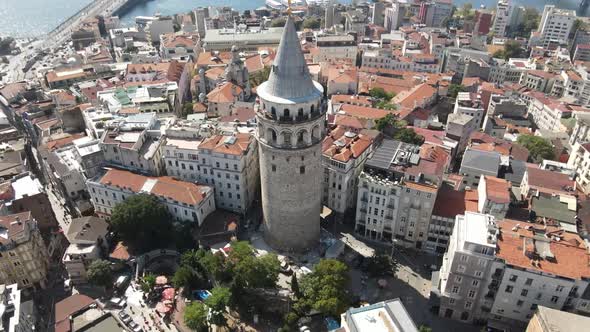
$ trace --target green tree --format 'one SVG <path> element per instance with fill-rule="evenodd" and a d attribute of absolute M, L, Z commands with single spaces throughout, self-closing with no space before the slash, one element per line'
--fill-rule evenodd
<path fill-rule="evenodd" d="M 525 147 L 529 152 L 530 159 L 535 162 L 540 162 L 545 159 L 552 160 L 555 158 L 555 154 L 554 149 L 551 143 L 547 140 L 541 137 L 532 135 L 520 135 L 517 140 L 517 143 Z"/>
<path fill-rule="evenodd" d="M 517 58 L 526 56 L 526 49 L 522 48 L 521 44 L 514 40 L 508 40 L 504 45 L 503 49 L 495 52 L 493 55 L 494 58 L 501 58 L 507 60 L 510 58 Z"/>
<path fill-rule="evenodd" d="M 323 259 L 314 268 L 313 272 L 306 275 L 302 278 L 300 285 L 301 291 L 303 295 L 297 304 L 298 311 L 307 311 L 311 309 L 316 310 L 326 315 L 338 316 L 348 308 L 349 304 L 349 299 L 346 290 L 349 279 L 348 274 L 348 267 L 343 263 L 337 260 L 331 259 Z"/>
<path fill-rule="evenodd" d="M 417 134 L 412 128 L 400 128 L 394 133 L 393 138 L 402 142 L 417 145 L 422 145 L 424 142 L 424 137 L 421 137 L 423 136 Z"/>
<path fill-rule="evenodd" d="M 204 332 L 208 330 L 208 323 L 207 319 L 208 313 L 208 308 L 202 303 L 198 301 L 194 301 L 185 308 L 184 318 L 184 322 L 191 330 L 199 332 Z"/>
<path fill-rule="evenodd" d="M 187 266 L 180 266 L 176 271 L 172 279 L 172 284 L 177 288 L 184 288 L 184 291 L 187 293 L 201 281 L 199 276 L 195 273 L 193 269 Z"/>
<path fill-rule="evenodd" d="M 449 97 L 454 98 L 456 98 L 457 97 L 459 92 L 465 92 L 466 90 L 466 89 L 463 85 L 457 84 L 451 84 L 448 89 L 448 93 Z"/>
<path fill-rule="evenodd" d="M 153 274 L 149 273 L 143 277 L 141 284 L 141 288 L 144 293 L 148 293 L 152 291 L 156 283 L 156 276 Z"/>
<path fill-rule="evenodd" d="M 367 269 L 370 275 L 374 277 L 387 276 L 392 276 L 395 271 L 396 266 L 394 262 L 390 256 L 385 254 L 375 254 L 369 259 Z"/>
<path fill-rule="evenodd" d="M 182 108 L 182 112 L 181 117 L 185 118 L 189 115 L 193 113 L 193 103 L 191 102 L 186 102 L 183 106 Z"/>
<path fill-rule="evenodd" d="M 101 286 L 106 288 L 110 288 L 113 283 L 113 274 L 110 265 L 108 261 L 99 259 L 92 262 L 88 268 L 87 277 L 89 282 L 97 286 Z"/>
<path fill-rule="evenodd" d="M 280 263 L 276 255 L 272 254 L 267 254 L 257 258 L 254 253 L 254 249 L 245 241 L 240 241 L 232 244 L 232 249 L 229 254 L 227 261 L 226 269 L 230 269 L 233 277 L 233 283 L 239 288 L 271 288 L 275 287 L 280 271 Z"/>
<path fill-rule="evenodd" d="M 369 93 L 372 98 L 383 100 L 387 100 L 388 101 L 394 97 L 396 95 L 386 92 L 383 88 L 377 87 L 369 90 Z"/>
<path fill-rule="evenodd" d="M 392 127 L 396 125 L 397 118 L 396 117 L 393 113 L 389 113 L 391 114 L 388 114 L 384 117 L 375 121 L 375 128 L 380 131 L 382 132 L 389 127 Z"/>
<path fill-rule="evenodd" d="M 111 225 L 116 234 L 126 243 L 138 252 L 142 253 L 153 249 L 167 247 L 174 235 L 172 225 L 170 221 L 172 219 L 166 207 L 158 201 L 155 197 L 145 194 L 137 194 L 128 198 L 120 204 L 116 205 L 111 216 Z"/>
<path fill-rule="evenodd" d="M 209 277 L 219 282 L 229 282 L 233 279 L 233 275 L 231 269 L 227 267 L 226 262 L 224 258 L 221 254 L 214 254 L 210 252 L 206 252 L 199 260 L 200 264 L 204 269 Z"/>
<path fill-rule="evenodd" d="M 249 80 L 251 87 L 256 87 L 260 85 L 262 83 L 268 80 L 270 74 L 271 68 L 272 67 L 268 66 L 266 67 L 265 67 L 261 70 L 250 74 Z"/>
<path fill-rule="evenodd" d="M 226 319 L 224 315 L 226 308 L 229 304 L 232 295 L 230 289 L 225 287 L 216 287 L 211 290 L 211 296 L 205 300 L 205 304 L 210 308 L 212 312 L 211 319 L 213 324 L 220 326 L 226 325 Z"/>
<path fill-rule="evenodd" d="M 531 7 L 527 7 L 524 12 L 523 17 L 522 23 L 520 24 L 514 29 L 513 34 L 520 37 L 529 38 L 532 31 L 536 30 L 540 22 L 541 17 L 537 9 Z"/>
<path fill-rule="evenodd" d="M 310 29 L 315 30 L 320 29 L 321 25 L 321 20 L 315 17 L 308 17 L 310 18 L 306 18 L 303 22 L 303 28 L 306 29 Z"/>
<path fill-rule="evenodd" d="M 280 18 L 273 19 L 271 22 L 271 27 L 284 27 L 286 23 L 286 19 L 284 17 L 280 17 Z"/>

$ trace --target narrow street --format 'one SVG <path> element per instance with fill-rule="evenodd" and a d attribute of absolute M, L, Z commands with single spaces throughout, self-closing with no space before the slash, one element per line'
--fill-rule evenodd
<path fill-rule="evenodd" d="M 72 215 L 68 211 L 66 207 L 65 201 L 59 194 L 58 190 L 50 184 L 46 186 L 47 194 L 56 218 L 60 227 L 65 231 L 70 223 L 72 219 Z"/>

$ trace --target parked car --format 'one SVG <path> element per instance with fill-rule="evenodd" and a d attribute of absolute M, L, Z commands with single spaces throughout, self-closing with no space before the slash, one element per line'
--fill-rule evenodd
<path fill-rule="evenodd" d="M 122 310 L 119 312 L 119 316 L 121 320 L 122 321 L 124 322 L 122 323 L 128 324 L 132 319 L 127 313 Z"/>
<path fill-rule="evenodd" d="M 142 330 L 141 326 L 133 321 L 132 321 L 127 325 L 133 330 L 131 331 L 137 332 L 141 332 Z"/>
<path fill-rule="evenodd" d="M 125 308 L 127 304 L 125 299 L 121 298 L 114 297 L 109 300 L 108 304 L 115 307 L 121 308 Z"/>

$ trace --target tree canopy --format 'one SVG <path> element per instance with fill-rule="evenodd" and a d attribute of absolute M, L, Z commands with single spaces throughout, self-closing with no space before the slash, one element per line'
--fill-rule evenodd
<path fill-rule="evenodd" d="M 395 131 L 395 132 L 393 136 L 394 139 L 407 143 L 417 145 L 422 145 L 424 142 L 424 137 L 418 134 L 411 128 L 400 128 Z"/>
<path fill-rule="evenodd" d="M 87 278 L 90 283 L 98 286 L 107 287 L 111 287 L 113 282 L 113 274 L 108 261 L 99 259 L 92 262 L 89 267 L 87 273 Z"/>
<path fill-rule="evenodd" d="M 152 291 L 156 283 L 156 276 L 153 274 L 149 273 L 142 278 L 141 284 L 141 288 L 144 293 L 148 293 Z"/>
<path fill-rule="evenodd" d="M 172 219 L 166 207 L 158 201 L 155 197 L 145 194 L 138 194 L 128 198 L 120 204 L 116 205 L 111 216 L 111 225 L 113 229 L 122 240 L 138 252 L 142 253 L 153 249 L 167 247 L 169 246 L 174 235 L 173 227 L 170 221 Z"/>
<path fill-rule="evenodd" d="M 193 301 L 192 303 L 186 306 L 184 314 L 184 322 L 191 330 L 199 332 L 204 332 L 208 330 L 208 323 L 207 319 L 208 313 L 208 308 L 202 303 L 198 301 Z"/>
<path fill-rule="evenodd" d="M 395 271 L 396 266 L 394 262 L 390 256 L 385 254 L 376 254 L 369 258 L 369 263 L 367 267 L 367 272 L 374 277 L 387 276 L 391 276 Z"/>
<path fill-rule="evenodd" d="M 386 92 L 383 88 L 377 87 L 375 88 L 371 88 L 369 91 L 369 93 L 372 98 L 379 99 L 383 99 L 388 101 L 394 97 L 396 95 L 391 93 Z"/>
<path fill-rule="evenodd" d="M 466 90 L 465 86 L 464 86 L 460 84 L 451 84 L 448 89 L 448 93 L 449 97 L 454 98 L 456 98 L 457 97 L 459 92 L 465 92 Z"/>
<path fill-rule="evenodd" d="M 522 23 L 515 28 L 513 32 L 514 35 L 520 37 L 529 38 L 532 31 L 536 30 L 540 22 L 541 17 L 537 9 L 531 7 L 527 7 L 524 12 L 523 17 Z"/>
<path fill-rule="evenodd" d="M 231 299 L 232 294 L 230 289 L 226 287 L 214 287 L 211 291 L 210 297 L 205 300 L 205 304 L 211 309 L 212 313 L 211 318 L 212 322 L 216 325 L 226 325 L 226 320 L 224 313 L 226 312 L 226 308 L 229 304 Z"/>
<path fill-rule="evenodd" d="M 496 51 L 492 56 L 496 58 L 501 58 L 507 60 L 510 58 L 517 58 L 526 56 L 526 51 L 517 41 L 513 40 L 509 40 L 505 42 L 503 50 Z"/>
<path fill-rule="evenodd" d="M 280 17 L 280 18 L 273 19 L 271 22 L 271 27 L 284 27 L 286 23 L 286 19 L 284 17 Z"/>
<path fill-rule="evenodd" d="M 234 282 L 241 287 L 248 288 L 275 288 L 280 270 L 280 263 L 276 255 L 272 254 L 267 254 L 260 257 L 255 257 L 253 248 L 246 241 L 240 241 L 233 244 L 229 256 L 229 260 L 230 268 L 233 272 L 234 278 Z"/>
<path fill-rule="evenodd" d="M 316 17 L 308 17 L 310 18 L 306 18 L 303 22 L 303 28 L 306 29 L 311 29 L 313 30 L 320 29 L 321 25 L 321 20 Z"/>
<path fill-rule="evenodd" d="M 272 67 L 268 66 L 266 67 L 265 67 L 261 70 L 250 74 L 249 80 L 251 87 L 256 87 L 268 80 L 270 74 L 271 68 Z"/>
<path fill-rule="evenodd" d="M 551 143 L 547 140 L 541 137 L 532 135 L 520 135 L 517 140 L 517 143 L 525 147 L 529 152 L 530 158 L 535 162 L 540 162 L 545 159 L 551 160 L 555 158 L 555 154 L 554 149 Z"/>
<path fill-rule="evenodd" d="M 324 259 L 317 264 L 312 272 L 304 276 L 300 283 L 300 287 L 303 297 L 298 301 L 297 305 L 302 312 L 311 309 L 319 311 L 324 314 L 337 317 L 349 307 L 349 299 L 346 290 L 348 282 L 348 267 L 343 263 L 337 260 L 331 259 Z"/>

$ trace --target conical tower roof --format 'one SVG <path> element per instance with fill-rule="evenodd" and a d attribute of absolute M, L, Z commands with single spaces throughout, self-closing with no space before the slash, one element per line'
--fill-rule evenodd
<path fill-rule="evenodd" d="M 288 99 L 297 99 L 312 95 L 317 93 L 316 88 L 311 78 L 300 44 L 292 17 L 288 15 L 281 40 L 269 78 L 265 87 L 265 92 L 273 96 Z"/>

